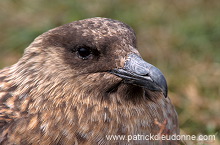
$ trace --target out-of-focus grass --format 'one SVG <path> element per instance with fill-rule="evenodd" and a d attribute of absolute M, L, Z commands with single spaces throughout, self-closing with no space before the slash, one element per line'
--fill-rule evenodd
<path fill-rule="evenodd" d="M 163 71 L 167 79 L 169 86 L 169 94 L 178 112 L 180 125 L 182 134 L 208 134 L 216 134 L 216 141 L 212 144 L 220 144 L 220 55 L 220 12 L 219 14 L 220 4 L 218 0 L 206 1 L 208 0 L 190 0 L 180 1 L 176 0 L 156 1 L 150 0 L 146 1 L 142 0 L 137 1 L 127 0 L 115 0 L 109 1 L 105 0 L 101 1 L 95 0 L 88 1 L 84 0 L 64 0 L 52 1 L 36 0 L 28 1 L 22 0 L 18 1 L 14 0 L 2 0 L 0 3 L 0 31 L 0 67 L 8 66 L 16 62 L 21 56 L 25 47 L 32 42 L 35 37 L 48 30 L 55 27 L 75 20 L 98 16 L 111 18 L 120 20 L 128 24 L 134 28 L 136 32 L 138 40 L 138 47 L 144 59 L 158 67 Z"/>

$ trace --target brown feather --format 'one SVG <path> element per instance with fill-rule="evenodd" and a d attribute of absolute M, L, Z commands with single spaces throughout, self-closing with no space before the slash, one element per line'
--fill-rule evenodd
<path fill-rule="evenodd" d="M 162 124 L 166 119 L 166 131 L 170 134 L 179 134 L 178 124 L 176 111 L 171 103 L 169 98 L 165 98 L 161 92 L 153 92 L 140 87 L 126 84 L 123 83 L 121 78 L 107 72 L 110 69 L 123 67 L 128 54 L 133 53 L 139 54 L 136 49 L 136 39 L 133 30 L 128 26 L 118 21 L 104 18 L 93 18 L 70 23 L 51 30 L 37 37 L 31 45 L 26 49 L 22 58 L 15 64 L 9 67 L 0 70 L 0 140 L 1 144 L 72 144 L 125 144 L 129 142 L 125 141 L 108 141 L 105 135 L 117 135 L 158 134 L 161 128 L 155 123 L 155 119 Z M 94 54 L 86 60 L 79 58 L 75 53 L 78 46 L 86 46 L 92 48 Z M 131 141 L 130 144 L 137 144 L 160 143 L 159 141 Z M 163 141 L 163 144 L 170 144 L 170 141 Z"/>

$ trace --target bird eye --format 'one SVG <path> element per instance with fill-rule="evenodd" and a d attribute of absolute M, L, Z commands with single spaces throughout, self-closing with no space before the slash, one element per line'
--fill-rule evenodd
<path fill-rule="evenodd" d="M 88 58 L 92 53 L 90 49 L 85 47 L 81 47 L 77 49 L 77 53 L 80 58 L 84 59 L 88 59 Z"/>

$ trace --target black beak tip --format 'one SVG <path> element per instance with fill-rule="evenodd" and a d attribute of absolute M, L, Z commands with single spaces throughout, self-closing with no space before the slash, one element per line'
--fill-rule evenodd
<path fill-rule="evenodd" d="M 157 68 L 153 66 L 151 66 L 150 69 L 149 74 L 152 79 L 155 83 L 160 89 L 164 96 L 167 97 L 168 91 L 167 83 L 165 78 L 162 72 Z"/>
<path fill-rule="evenodd" d="M 165 89 L 162 90 L 162 92 L 165 97 L 166 99 L 168 95 L 168 90 L 166 85 Z"/>

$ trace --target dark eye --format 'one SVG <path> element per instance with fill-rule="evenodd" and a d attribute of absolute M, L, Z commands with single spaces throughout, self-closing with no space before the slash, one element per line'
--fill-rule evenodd
<path fill-rule="evenodd" d="M 84 59 L 88 59 L 88 58 L 92 53 L 90 49 L 90 48 L 85 47 L 81 47 L 77 49 L 77 53 L 80 58 Z"/>

